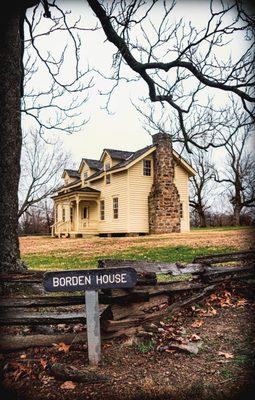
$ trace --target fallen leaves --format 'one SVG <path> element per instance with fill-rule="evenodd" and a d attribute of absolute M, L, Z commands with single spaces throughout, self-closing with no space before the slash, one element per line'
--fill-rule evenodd
<path fill-rule="evenodd" d="M 45 369 L 47 364 L 47 360 L 43 359 L 40 359 L 40 364 L 42 365 L 43 369 Z"/>
<path fill-rule="evenodd" d="M 197 320 L 195 321 L 191 324 L 192 329 L 193 328 L 196 328 L 201 327 L 204 323 L 204 321 L 202 320 Z"/>
<path fill-rule="evenodd" d="M 201 339 L 201 337 L 200 336 L 196 334 L 192 334 L 189 339 L 192 341 L 200 341 Z"/>
<path fill-rule="evenodd" d="M 70 390 L 71 388 L 71 390 L 75 389 L 76 385 L 77 384 L 72 381 L 66 381 L 59 387 L 62 389 L 66 389 Z"/>
<path fill-rule="evenodd" d="M 11 374 L 14 381 L 15 382 L 19 380 L 19 378 L 20 378 L 24 376 L 31 376 L 33 371 L 32 372 L 32 368 L 17 361 L 13 361 L 15 360 L 11 361 L 5 366 L 6 371 L 7 370 L 11 370 L 12 372 Z"/>
<path fill-rule="evenodd" d="M 237 307 L 243 306 L 249 303 L 248 302 L 246 299 L 239 299 L 236 304 Z"/>
<path fill-rule="evenodd" d="M 230 353 L 226 352 L 219 351 L 218 354 L 219 355 L 225 357 L 227 359 L 233 359 L 234 357 L 234 355 Z"/>
<path fill-rule="evenodd" d="M 69 352 L 70 346 L 71 348 L 71 344 L 66 344 L 63 342 L 61 342 L 57 344 L 54 343 L 53 345 L 59 350 L 57 351 L 62 351 L 66 353 Z"/>

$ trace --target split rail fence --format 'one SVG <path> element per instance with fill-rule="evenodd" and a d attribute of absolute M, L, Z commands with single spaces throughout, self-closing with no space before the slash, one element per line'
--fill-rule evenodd
<path fill-rule="evenodd" d="M 105 259 L 98 262 L 98 268 L 132 267 L 138 272 L 138 280 L 136 285 L 133 289 L 103 290 L 99 292 L 101 327 L 101 334 L 103 339 L 109 339 L 123 335 L 131 335 L 137 332 L 153 321 L 163 317 L 166 312 L 170 314 L 183 307 L 198 301 L 216 289 L 220 285 L 229 281 L 255 278 L 255 251 L 251 250 L 244 252 L 240 252 L 195 258 L 192 263 L 184 265 L 179 263 L 168 263 L 126 260 Z M 61 293 L 53 296 L 45 292 L 42 284 L 44 271 L 29 271 L 24 274 L 1 275 L 0 324 L 3 330 L 0 343 L 0 351 L 11 351 L 36 346 L 50 346 L 54 343 L 86 343 L 86 332 L 59 334 L 57 330 L 49 334 L 40 334 L 32 327 L 45 326 L 57 326 L 61 324 L 86 324 L 86 316 L 84 308 L 84 293 L 76 292 L 71 296 Z M 13 326 L 27 326 L 32 328 L 30 334 L 4 334 Z M 169 276 L 173 277 L 168 282 Z"/>

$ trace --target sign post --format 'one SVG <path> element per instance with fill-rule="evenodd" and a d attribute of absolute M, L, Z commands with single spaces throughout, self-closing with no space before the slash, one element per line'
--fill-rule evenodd
<path fill-rule="evenodd" d="M 88 350 L 89 364 L 95 366 L 100 362 L 101 354 L 100 320 L 98 293 L 99 289 L 106 289 L 131 288 L 137 283 L 137 272 L 132 268 L 126 267 L 124 268 L 99 269 L 87 270 L 73 270 L 67 271 L 45 272 L 43 282 L 46 291 L 57 292 L 85 291 L 86 319 L 87 332 Z"/>
<path fill-rule="evenodd" d="M 86 315 L 87 334 L 88 350 L 88 356 L 90 365 L 96 365 L 100 362 L 101 356 L 101 348 L 100 325 L 99 305 L 98 296 L 98 291 L 92 290 L 94 291 L 85 291 Z"/>

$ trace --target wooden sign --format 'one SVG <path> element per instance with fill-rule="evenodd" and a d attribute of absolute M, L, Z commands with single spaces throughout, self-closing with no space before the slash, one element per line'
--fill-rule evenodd
<path fill-rule="evenodd" d="M 98 290 L 105 289 L 132 288 L 136 284 L 137 280 L 137 274 L 134 268 L 126 267 L 124 268 L 101 269 L 83 270 L 74 270 L 66 271 L 46 272 L 44 275 L 43 284 L 46 291 L 53 292 L 85 291 L 86 321 L 87 331 L 88 349 L 89 363 L 92 365 L 96 365 L 99 363 L 101 356 L 100 320 L 98 294 Z"/>
<path fill-rule="evenodd" d="M 84 270 L 73 270 L 67 271 L 45 272 L 43 281 L 45 290 L 52 292 L 69 291 L 81 291 L 92 290 L 107 289 L 130 288 L 136 284 L 137 276 L 135 269 L 127 267 L 125 268 L 100 269 Z"/>

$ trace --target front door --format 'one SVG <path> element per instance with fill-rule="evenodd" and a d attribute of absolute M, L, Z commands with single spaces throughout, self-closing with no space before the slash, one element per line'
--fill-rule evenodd
<path fill-rule="evenodd" d="M 88 220 L 89 211 L 89 207 L 88 206 L 84 206 L 83 208 L 83 212 L 82 219 L 87 220 Z"/>
<path fill-rule="evenodd" d="M 82 206 L 81 213 L 81 230 L 83 231 L 87 229 L 89 224 L 89 206 Z"/>

